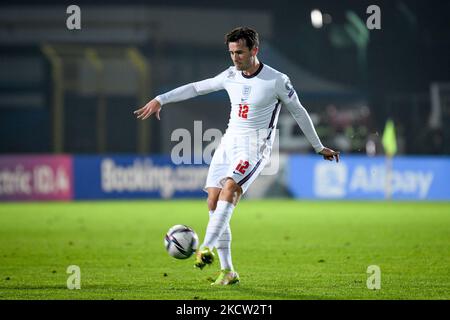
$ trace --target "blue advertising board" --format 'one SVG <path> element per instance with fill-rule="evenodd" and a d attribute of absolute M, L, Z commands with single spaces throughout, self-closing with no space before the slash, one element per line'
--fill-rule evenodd
<path fill-rule="evenodd" d="M 287 184 L 289 189 L 296 198 L 319 199 L 354 199 L 383 200 L 387 197 L 398 200 L 450 200 L 450 157 L 394 157 L 391 164 L 383 157 L 374 157 L 343 155 L 339 163 L 326 161 L 317 156 L 299 155 L 293 155 L 289 158 L 287 176 Z"/>
<path fill-rule="evenodd" d="M 187 198 L 206 197 L 203 188 L 207 177 L 208 167 L 204 165 L 174 165 L 169 156 L 153 156 L 149 157 L 127 156 L 73 156 L 74 183 L 75 187 L 74 194 L 74 199 L 86 199 L 151 198 Z"/>

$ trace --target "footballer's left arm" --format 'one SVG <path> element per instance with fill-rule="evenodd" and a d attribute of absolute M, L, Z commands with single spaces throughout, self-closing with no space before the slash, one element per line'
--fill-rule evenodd
<path fill-rule="evenodd" d="M 323 146 L 318 136 L 312 121 L 306 109 L 302 105 L 299 100 L 297 94 L 292 86 L 288 77 L 284 75 L 283 76 L 277 87 L 277 94 L 280 99 L 287 108 L 296 121 L 315 151 L 323 156 L 325 160 L 331 160 L 336 159 L 337 163 L 339 160 L 339 152 Z"/>

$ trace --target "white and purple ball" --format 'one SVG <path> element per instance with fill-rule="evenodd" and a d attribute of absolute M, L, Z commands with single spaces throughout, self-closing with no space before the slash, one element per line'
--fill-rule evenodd
<path fill-rule="evenodd" d="M 170 256 L 179 259 L 186 259 L 190 257 L 197 250 L 199 242 L 197 235 L 193 229 L 185 225 L 175 225 L 169 229 L 165 236 L 164 241 L 165 247 Z"/>

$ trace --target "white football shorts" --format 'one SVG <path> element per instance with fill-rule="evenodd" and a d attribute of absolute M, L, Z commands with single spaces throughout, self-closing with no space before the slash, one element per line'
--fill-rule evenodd
<path fill-rule="evenodd" d="M 231 178 L 241 187 L 244 195 L 248 188 L 259 175 L 270 159 L 271 147 L 271 141 L 266 139 L 262 140 L 255 139 L 251 139 L 247 136 L 240 136 L 224 135 L 219 146 L 216 150 L 211 161 L 204 190 L 210 187 L 223 188 L 225 182 L 227 178 Z"/>

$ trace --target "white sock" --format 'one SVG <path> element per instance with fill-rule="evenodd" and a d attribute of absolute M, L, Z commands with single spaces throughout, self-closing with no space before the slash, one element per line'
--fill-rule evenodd
<path fill-rule="evenodd" d="M 234 209 L 234 205 L 226 201 L 219 200 L 215 211 L 213 215 L 211 215 L 208 224 L 204 241 L 201 247 L 207 247 L 212 250 L 217 246 L 218 240 L 227 227 L 231 218 Z"/>
<path fill-rule="evenodd" d="M 232 237 L 231 232 L 230 225 L 229 222 L 225 230 L 219 238 L 218 241 L 217 248 L 216 248 L 219 258 L 221 266 L 221 270 L 227 269 L 230 270 L 234 271 L 234 268 L 232 263 L 231 250 L 231 243 Z M 213 211 L 209 211 L 209 215 L 211 218 L 211 215 L 215 212 Z"/>

